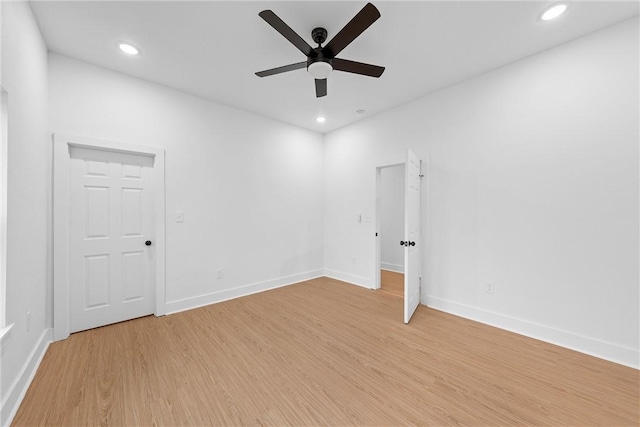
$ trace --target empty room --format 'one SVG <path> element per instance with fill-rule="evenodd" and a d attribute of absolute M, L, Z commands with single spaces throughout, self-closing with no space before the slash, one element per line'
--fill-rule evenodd
<path fill-rule="evenodd" d="M 640 4 L 636 1 L 83 1 L 1 0 L 0 219 L 0 426 L 21 426 L 458 425 L 640 426 Z"/>

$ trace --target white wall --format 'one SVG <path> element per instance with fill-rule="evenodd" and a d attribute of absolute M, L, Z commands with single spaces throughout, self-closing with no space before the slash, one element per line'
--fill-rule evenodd
<path fill-rule="evenodd" d="M 50 194 L 51 148 L 47 132 L 47 52 L 27 2 L 0 2 L 2 10 L 2 85 L 8 94 L 8 183 L 7 290 L 7 323 L 14 325 L 8 335 L 4 336 L 0 345 L 0 425 L 5 425 L 16 405 L 30 374 L 49 341 L 48 318 L 51 314 L 47 305 L 50 300 Z M 31 312 L 31 320 L 28 328 L 26 312 Z"/>
<path fill-rule="evenodd" d="M 357 222 L 358 215 L 374 215 L 376 167 L 404 161 L 404 149 L 409 146 L 429 164 L 424 194 L 429 199 L 423 217 L 427 246 L 423 263 L 426 286 L 422 299 L 432 306 L 638 367 L 639 342 L 638 235 L 638 19 L 599 32 L 439 92 L 411 104 L 335 132 L 322 136 L 53 54 L 49 57 L 26 2 L 2 2 L 2 84 L 9 94 L 9 175 L 7 320 L 15 326 L 0 344 L 0 424 L 6 424 L 50 339 L 51 313 L 50 203 L 51 131 L 124 141 L 166 149 L 168 310 L 180 310 L 319 274 L 324 264 L 326 274 L 373 287 L 375 230 L 372 222 Z M 485 294 L 484 287 L 489 280 L 497 285 L 495 295 Z M 174 223 L 176 210 L 185 212 L 185 223 Z M 216 280 L 218 268 L 224 269 L 225 278 Z M 27 332 L 26 312 L 33 316 Z"/>
<path fill-rule="evenodd" d="M 421 297 L 428 305 L 636 367 L 639 363 L 638 158 L 639 99 L 638 17 L 438 92 L 410 104 L 325 135 L 325 267 L 328 274 L 365 286 L 373 287 L 374 225 L 356 223 L 356 213 L 373 212 L 375 201 L 375 166 L 402 162 L 407 146 L 427 161 L 428 171 L 422 197 L 428 198 L 422 217 L 427 245 L 423 262 L 426 286 Z M 495 295 L 484 292 L 487 282 L 495 283 Z"/>
<path fill-rule="evenodd" d="M 217 104 L 158 85 L 133 78 L 52 53 L 49 58 L 50 131 L 134 143 L 166 149 L 166 269 L 167 311 L 172 312 L 315 276 L 321 275 L 323 266 L 322 237 L 322 136 L 314 133 Z M 175 223 L 176 211 L 184 211 L 184 223 Z M 224 269 L 224 279 L 217 279 L 217 269 Z"/>
<path fill-rule="evenodd" d="M 380 224 L 381 268 L 399 272 L 404 272 L 404 247 L 400 246 L 399 242 L 404 239 L 404 216 L 405 212 L 404 205 L 404 173 L 405 175 L 404 165 L 398 165 L 381 168 L 380 193 Z"/>

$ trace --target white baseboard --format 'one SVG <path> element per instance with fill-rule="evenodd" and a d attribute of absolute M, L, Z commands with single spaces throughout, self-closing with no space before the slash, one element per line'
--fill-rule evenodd
<path fill-rule="evenodd" d="M 543 325 L 516 318 L 443 299 L 432 296 L 427 296 L 426 305 L 432 308 L 465 318 L 513 332 L 522 335 L 547 342 L 593 356 L 637 369 L 640 369 L 640 352 L 635 349 L 622 346 Z"/>
<path fill-rule="evenodd" d="M 53 339 L 53 330 L 49 328 L 44 330 L 40 338 L 30 354 L 15 380 L 14 380 L 0 406 L 0 425 L 5 426 L 10 425 L 27 391 L 44 356 L 49 345 Z"/>
<path fill-rule="evenodd" d="M 375 289 L 370 278 L 363 277 L 341 272 L 334 270 L 328 269 L 324 269 L 324 276 L 359 286 L 369 289 Z"/>
<path fill-rule="evenodd" d="M 171 314 L 196 308 L 241 297 L 289 285 L 323 276 L 323 270 L 312 271 L 251 284 L 238 287 L 202 295 L 169 302 L 166 303 L 166 314 Z"/>
<path fill-rule="evenodd" d="M 400 273 L 404 273 L 404 265 L 400 265 L 396 264 L 381 262 L 381 269 Z"/>

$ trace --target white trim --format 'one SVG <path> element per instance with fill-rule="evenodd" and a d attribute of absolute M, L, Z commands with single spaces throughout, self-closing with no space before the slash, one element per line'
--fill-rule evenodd
<path fill-rule="evenodd" d="M 53 337 L 55 341 L 66 339 L 69 335 L 69 247 L 68 239 L 69 233 L 69 169 L 70 163 L 69 146 L 106 150 L 154 157 L 154 238 L 155 258 L 154 315 L 159 316 L 166 314 L 165 231 L 165 153 L 163 149 L 120 142 L 60 134 L 53 134 L 53 155 L 54 159 L 53 172 L 53 226 L 54 310 Z"/>
<path fill-rule="evenodd" d="M 196 308 L 229 300 L 273 289 L 282 287 L 323 276 L 323 270 L 315 270 L 307 272 L 256 283 L 202 295 L 169 302 L 166 304 L 167 314 L 171 314 Z"/>
<path fill-rule="evenodd" d="M 6 334 L 9 330 L 4 330 L 7 321 L 6 314 L 6 293 L 7 229 L 7 210 L 8 206 L 7 199 L 8 192 L 7 188 L 8 172 L 8 94 L 4 87 L 0 86 L 0 330 L 0 338 Z"/>
<path fill-rule="evenodd" d="M 404 273 L 404 265 L 400 265 L 396 264 L 381 262 L 380 265 L 382 270 L 392 271 L 393 272 Z"/>
<path fill-rule="evenodd" d="M 10 425 L 23 399 L 52 340 L 52 329 L 45 329 L 13 383 L 9 389 L 0 405 L 0 425 L 5 426 Z"/>
<path fill-rule="evenodd" d="M 475 321 L 563 347 L 640 370 L 640 352 L 636 349 L 626 347 L 577 334 L 567 331 L 527 321 L 444 299 L 432 296 L 427 296 L 426 305 L 432 308 Z"/>
<path fill-rule="evenodd" d="M 324 276 L 351 284 L 363 287 L 369 289 L 375 289 L 372 283 L 372 279 L 364 277 L 329 269 L 324 269 Z"/>
<path fill-rule="evenodd" d="M 375 171 L 375 199 L 373 217 L 373 222 L 375 226 L 374 247 L 374 254 L 373 289 L 381 289 L 381 274 L 380 270 L 382 253 L 381 235 L 382 222 L 380 213 L 381 211 L 381 195 L 382 167 L 377 167 Z"/>
<path fill-rule="evenodd" d="M 14 325 L 13 323 L 4 327 L 0 328 L 0 351 L 2 350 L 5 340 L 6 342 Z"/>

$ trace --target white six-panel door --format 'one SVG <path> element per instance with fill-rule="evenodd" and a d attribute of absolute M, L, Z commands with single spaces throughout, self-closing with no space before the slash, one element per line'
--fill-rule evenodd
<path fill-rule="evenodd" d="M 405 263 L 404 290 L 404 323 L 408 323 L 411 317 L 417 308 L 420 302 L 420 278 L 421 274 L 420 259 L 421 248 L 420 233 L 420 225 L 421 161 L 411 150 L 407 150 L 407 161 L 405 167 Z"/>
<path fill-rule="evenodd" d="M 153 200 L 153 157 L 149 156 L 86 148 L 70 147 L 70 160 L 69 193 L 70 197 L 69 258 L 70 332 L 75 332 L 151 314 L 154 310 L 154 293 Z"/>

